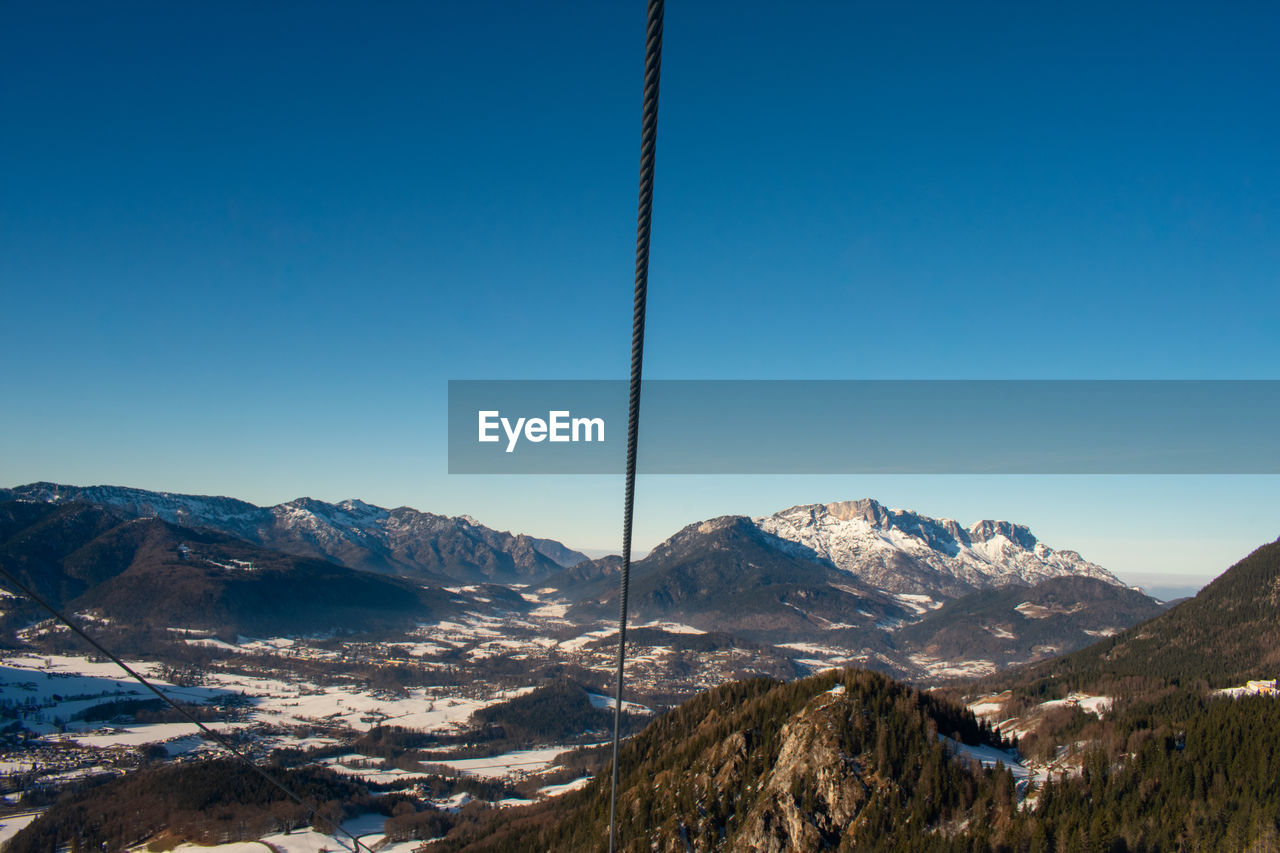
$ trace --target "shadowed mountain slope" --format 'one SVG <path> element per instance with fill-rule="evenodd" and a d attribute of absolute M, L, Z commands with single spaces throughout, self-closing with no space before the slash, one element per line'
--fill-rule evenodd
<path fill-rule="evenodd" d="M 109 619 L 125 624 L 208 628 L 219 631 L 264 634 L 359 629 L 411 623 L 443 611 L 452 597 L 446 591 L 425 589 L 409 581 L 353 570 L 322 560 L 283 554 L 218 532 L 189 530 L 152 518 L 122 520 L 102 507 L 83 504 L 58 505 L 0 502 L 0 563 L 56 606 L 74 611 L 95 610 Z M 46 612 L 20 598 L 9 599 L 12 618 L 45 618 Z"/>

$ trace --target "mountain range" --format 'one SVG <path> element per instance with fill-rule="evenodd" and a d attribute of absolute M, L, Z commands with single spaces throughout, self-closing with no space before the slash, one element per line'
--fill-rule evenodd
<path fill-rule="evenodd" d="M 759 641 L 855 650 L 852 660 L 902 673 L 958 674 L 956 661 L 971 661 L 970 674 L 1041 659 L 1075 649 L 1161 612 L 1161 603 L 1122 584 L 1112 573 L 1070 551 L 1056 551 L 1039 542 L 1026 527 L 1001 521 L 983 521 L 964 529 L 953 521 L 936 519 L 865 500 L 834 504 L 799 506 L 762 518 L 728 516 L 688 525 L 633 564 L 629 607 L 636 620 L 676 620 L 705 631 L 725 631 Z M 617 609 L 619 558 L 612 557 L 578 564 L 546 580 L 574 603 L 568 614 L 581 620 L 609 618 Z"/>
<path fill-rule="evenodd" d="M 468 516 L 448 517 L 404 507 L 387 509 L 352 499 L 333 504 L 305 497 L 266 508 L 233 498 L 184 495 L 115 486 L 76 487 L 49 483 L 36 483 L 0 491 L 0 499 L 50 503 L 82 502 L 110 508 L 130 518 L 153 517 L 185 528 L 212 530 L 288 554 L 326 559 L 351 568 L 404 576 L 437 583 L 474 582 L 521 583 L 537 582 L 554 573 L 588 558 L 556 541 L 491 530 Z"/>
<path fill-rule="evenodd" d="M 906 675 L 981 673 L 1070 651 L 1159 613 L 1160 605 L 1073 551 L 1051 549 L 1020 524 L 984 520 L 968 526 L 865 500 L 796 506 L 765 517 L 726 516 L 688 525 L 634 564 L 629 604 L 635 621 L 676 621 L 702 631 L 725 632 L 755 642 L 846 652 L 847 659 Z M 438 605 L 473 583 L 507 587 L 490 605 L 522 608 L 512 589 L 533 587 L 569 606 L 567 615 L 579 624 L 612 619 L 617 610 L 618 556 L 592 560 L 554 540 L 492 530 L 469 516 L 447 517 L 404 507 L 387 509 L 357 500 L 329 503 L 305 497 L 266 508 L 232 498 L 194 496 L 111 486 L 82 487 L 37 483 L 0 491 L 14 506 L 95 507 L 97 526 L 134 520 L 165 545 L 143 561 L 186 576 L 182 589 L 193 590 L 192 562 L 174 562 L 178 542 L 196 542 L 224 550 L 255 548 L 250 563 L 360 572 L 342 581 L 370 586 L 366 572 L 400 582 L 400 597 L 421 603 L 431 589 Z M 77 581 L 72 553 L 89 542 L 69 534 L 49 576 L 63 585 L 59 601 L 104 604 L 117 619 L 132 611 L 124 593 L 111 593 L 147 571 L 119 564 L 103 588 Z M 259 624 L 248 601 L 230 590 L 256 588 L 242 577 L 227 587 L 216 557 L 209 564 L 227 607 L 226 625 Z M 318 613 L 338 611 L 316 598 Z M 189 602 L 170 612 L 195 612 Z"/>
<path fill-rule="evenodd" d="M 408 625 L 442 615 L 463 602 L 448 591 L 385 575 L 350 569 L 322 559 L 289 555 L 214 531 L 184 528 L 156 518 L 123 519 L 108 508 L 83 503 L 47 504 L 12 501 L 0 503 L 0 564 L 56 607 L 76 611 L 95 610 L 109 622 L 132 626 L 202 628 L 232 634 L 243 632 L 262 636 Z M 22 622 L 47 618 L 47 613 L 21 598 L 6 601 L 5 615 Z"/>

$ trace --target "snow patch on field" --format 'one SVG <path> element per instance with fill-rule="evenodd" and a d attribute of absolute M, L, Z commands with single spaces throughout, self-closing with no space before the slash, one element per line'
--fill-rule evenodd
<path fill-rule="evenodd" d="M 605 628 L 586 633 L 576 638 L 560 643 L 559 648 L 566 651 L 576 651 L 580 650 L 591 643 L 601 639 L 618 634 L 617 628 Z"/>
<path fill-rule="evenodd" d="M 280 853 L 331 853 L 343 850 L 353 850 L 354 846 L 350 838 L 343 834 L 326 834 L 310 829 L 268 835 L 255 842 L 237 842 L 208 846 L 185 843 L 174 848 L 175 853 Z M 410 841 L 386 844 L 380 844 L 385 838 L 381 828 L 386 819 L 380 815 L 363 815 L 343 824 L 344 829 L 357 836 L 365 847 L 376 849 L 381 853 L 409 853 L 422 845 L 422 841 Z"/>
<path fill-rule="evenodd" d="M 801 642 L 792 642 L 794 643 L 779 644 L 779 648 L 785 648 L 810 654 L 834 656 L 840 656 L 846 654 L 846 650 L 838 648 L 811 643 Z"/>
<path fill-rule="evenodd" d="M 1007 691 L 1001 693 L 982 697 L 971 703 L 967 707 L 975 716 L 987 718 L 994 717 L 1000 714 L 1003 710 L 1005 703 L 1011 699 L 1011 692 Z"/>
<path fill-rule="evenodd" d="M 901 603 L 912 610 L 918 615 L 922 615 L 932 610 L 942 607 L 942 602 L 937 601 L 928 595 L 907 593 L 899 593 L 893 596 Z"/>
<path fill-rule="evenodd" d="M 192 723 L 154 723 L 106 729 L 87 734 L 47 735 L 46 740 L 69 740 L 84 746 L 99 748 L 129 747 L 155 743 L 175 742 L 174 747 L 186 752 L 197 748 L 202 741 L 199 728 Z M 208 727 L 221 733 L 235 727 L 211 722 Z"/>
<path fill-rule="evenodd" d="M 473 696 L 460 696 L 446 688 L 415 688 L 396 694 L 345 686 L 320 687 L 305 681 L 291 682 L 265 677 L 215 672 L 208 674 L 202 687 L 179 687 L 158 678 L 159 664 L 130 661 L 132 667 L 149 676 L 163 692 L 181 703 L 200 704 L 242 694 L 248 703 L 247 724 L 305 725 L 319 721 L 346 725 L 361 731 L 383 722 L 429 732 L 460 728 L 474 711 L 491 704 L 520 696 L 532 690 L 532 686 Z M 0 659 L 0 681 L 7 695 L 58 703 L 54 712 L 65 719 L 79 711 L 110 700 L 147 698 L 151 695 L 110 662 L 98 663 L 84 657 L 19 655 Z M 88 745 L 119 746 L 161 742 L 196 734 L 196 727 L 183 723 L 163 723 L 133 726 L 85 736 L 89 724 L 70 724 L 68 736 Z M 54 724 L 29 722 L 27 726 L 46 735 L 54 735 Z M 75 697 L 75 701 L 55 700 L 54 696 Z"/>
<path fill-rule="evenodd" d="M 321 762 L 335 772 L 343 775 L 355 777 L 366 783 L 388 784 L 405 777 L 420 777 L 424 774 L 420 771 L 410 771 L 399 768 L 381 769 L 381 762 L 358 754 L 349 754 L 325 760 Z"/>
<path fill-rule="evenodd" d="M 22 829 L 38 817 L 39 813 L 12 815 L 0 818 L 0 844 L 2 844 L 10 839 L 14 836 Z M 256 853 L 262 853 L 261 849 Z"/>
<path fill-rule="evenodd" d="M 616 706 L 616 700 L 612 697 L 592 693 L 588 693 L 589 699 L 593 707 L 612 709 Z M 644 715 L 649 715 L 653 713 L 652 709 L 646 706 L 636 703 L 623 700 L 623 712 Z"/>
<path fill-rule="evenodd" d="M 916 654 L 909 657 L 910 662 L 925 670 L 929 677 L 959 677 L 987 675 L 996 671 L 997 667 L 993 661 L 983 659 L 957 662 L 944 661 L 926 655 Z"/>
<path fill-rule="evenodd" d="M 1005 751 L 993 746 L 983 745 L 967 745 L 941 734 L 937 734 L 938 740 L 948 747 L 951 752 L 963 760 L 978 760 L 984 768 L 991 769 L 1001 764 L 1010 771 L 1015 779 L 1025 779 L 1031 776 L 1031 772 L 1020 760 L 1015 751 Z"/>
<path fill-rule="evenodd" d="M 706 633 L 705 631 L 682 623 L 665 621 L 652 621 L 636 627 L 659 629 L 667 633 L 676 634 L 701 635 Z"/>
<path fill-rule="evenodd" d="M 556 785 L 550 785 L 539 789 L 537 793 L 542 796 L 550 798 L 581 789 L 590 783 L 592 777 L 586 776 L 567 783 Z"/>
<path fill-rule="evenodd" d="M 1073 692 L 1064 699 L 1052 700 L 1042 703 L 1039 707 L 1045 710 L 1049 710 L 1060 707 L 1078 707 L 1084 711 L 1100 718 L 1112 709 L 1113 699 L 1105 696 L 1094 696 L 1082 693 Z"/>
<path fill-rule="evenodd" d="M 519 779 L 545 771 L 554 765 L 556 757 L 577 747 L 569 745 L 561 745 L 542 748 L 515 751 L 491 757 L 468 759 L 433 759 L 428 763 L 444 765 L 464 773 L 484 778 L 496 779 L 506 777 Z M 589 746 L 598 746 L 602 744 L 592 744 Z"/>

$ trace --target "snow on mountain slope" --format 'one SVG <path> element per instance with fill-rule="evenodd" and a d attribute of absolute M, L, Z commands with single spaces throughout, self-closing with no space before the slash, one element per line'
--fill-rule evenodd
<path fill-rule="evenodd" d="M 918 594 L 949 598 L 971 591 L 1016 583 L 1032 585 L 1053 577 L 1078 576 L 1095 578 L 1120 586 L 1124 586 L 1112 573 L 1072 551 L 1052 549 L 1037 540 L 1026 527 L 1003 521 L 980 521 L 965 529 L 951 519 L 935 519 L 906 510 L 888 509 L 872 499 L 797 506 L 752 521 L 762 530 L 809 550 L 871 585 L 895 593 Z"/>
<path fill-rule="evenodd" d="M 152 517 L 190 528 L 212 529 L 291 554 L 320 557 L 354 568 L 432 579 L 450 578 L 470 582 L 513 582 L 540 579 L 588 558 L 558 542 L 493 530 L 466 516 L 454 518 L 403 507 L 390 510 L 353 499 L 334 504 L 305 497 L 270 507 L 261 507 L 237 499 L 176 494 L 113 486 L 76 487 L 49 483 L 37 483 L 0 491 L 0 498 L 52 503 L 84 502 L 113 509 L 128 517 Z"/>
<path fill-rule="evenodd" d="M 215 528 L 246 538 L 254 538 L 258 529 L 272 520 L 272 511 L 235 498 L 185 495 L 116 486 L 79 487 L 42 482 L 9 489 L 0 489 L 0 498 L 59 504 L 79 502 L 117 509 L 132 517 L 155 517 L 172 524 Z"/>

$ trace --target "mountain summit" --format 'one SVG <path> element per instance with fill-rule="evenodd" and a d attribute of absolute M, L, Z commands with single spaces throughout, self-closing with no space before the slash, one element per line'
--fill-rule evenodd
<path fill-rule="evenodd" d="M 1076 576 L 1095 578 L 1117 586 L 1124 586 L 1112 573 L 1072 551 L 1052 549 L 1037 540 L 1027 527 L 1004 521 L 982 520 L 966 528 L 949 519 L 936 519 L 907 510 L 889 509 L 871 499 L 821 504 L 800 505 L 752 520 L 760 529 L 804 548 L 873 587 L 895 593 L 951 598 L 977 590 L 1017 584 L 1032 585 L 1054 578 Z"/>

